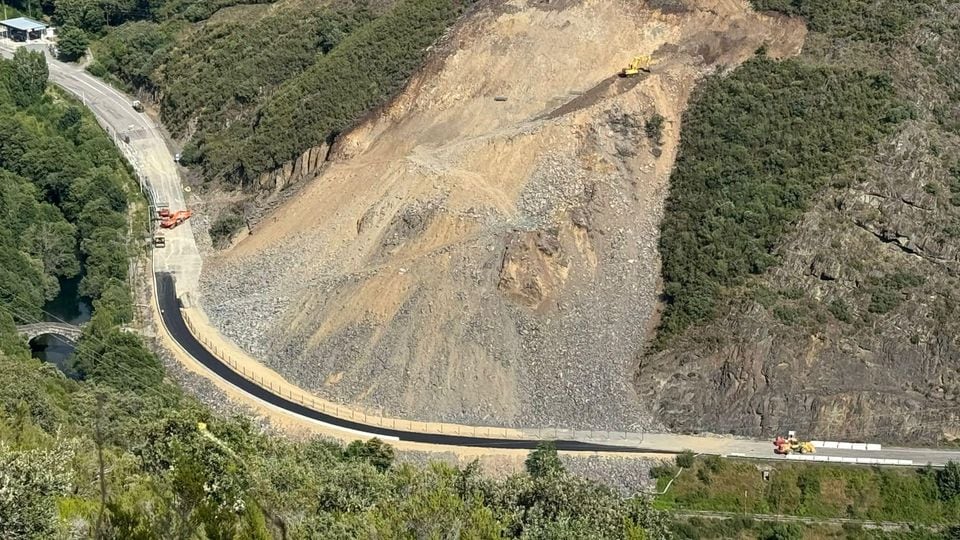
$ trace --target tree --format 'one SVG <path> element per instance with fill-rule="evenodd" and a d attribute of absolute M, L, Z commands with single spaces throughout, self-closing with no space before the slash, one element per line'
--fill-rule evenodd
<path fill-rule="evenodd" d="M 65 221 L 46 221 L 31 225 L 24 233 L 23 240 L 30 254 L 42 261 L 45 273 L 53 276 L 72 277 L 78 274 L 80 270 L 79 262 L 76 257 L 76 228 Z"/>
<path fill-rule="evenodd" d="M 69 106 L 63 113 L 57 123 L 58 130 L 65 131 L 79 124 L 82 119 L 82 112 L 77 106 Z"/>
<path fill-rule="evenodd" d="M 936 473 L 936 481 L 939 495 L 942 500 L 947 501 L 951 500 L 960 495 L 960 464 L 949 460 L 945 467 Z"/>
<path fill-rule="evenodd" d="M 88 46 L 88 39 L 86 34 L 82 29 L 72 26 L 66 26 L 58 32 L 57 52 L 60 60 L 72 62 L 75 61 L 84 55 Z"/>
<path fill-rule="evenodd" d="M 562 463 L 559 458 L 555 444 L 552 442 L 541 442 L 534 451 L 529 454 L 525 462 L 525 467 L 528 473 L 531 477 L 536 478 L 555 476 L 563 474 L 565 470 Z"/>
<path fill-rule="evenodd" d="M 160 386 L 164 375 L 163 366 L 154 354 L 146 348 L 139 336 L 121 330 L 115 326 L 116 313 L 106 309 L 102 312 L 96 312 L 90 322 L 85 328 L 74 352 L 74 367 L 83 379 L 104 383 L 120 389 L 143 390 Z"/>
<path fill-rule="evenodd" d="M 19 48 L 14 55 L 13 60 L 14 67 L 10 87 L 15 103 L 21 107 L 25 107 L 37 101 L 44 94 L 49 73 L 45 58 L 42 52 L 31 51 L 25 48 Z"/>
<path fill-rule="evenodd" d="M 125 283 L 120 280 L 115 278 L 110 278 L 106 283 L 99 298 L 93 301 L 94 311 L 107 317 L 116 325 L 120 325 L 132 322 L 134 316 L 131 292 Z"/>

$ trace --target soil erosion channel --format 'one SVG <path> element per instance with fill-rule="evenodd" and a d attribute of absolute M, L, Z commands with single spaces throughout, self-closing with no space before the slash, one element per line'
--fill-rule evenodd
<path fill-rule="evenodd" d="M 634 359 L 649 329 L 655 306 L 659 272 L 658 229 L 668 179 L 678 146 L 680 117 L 697 79 L 720 66 L 736 66 L 766 42 L 773 56 L 798 54 L 805 34 L 802 21 L 755 14 L 743 0 L 687 2 L 691 7 L 666 13 L 631 2 L 604 0 L 544 4 L 519 0 L 486 7 L 457 25 L 392 105 L 342 138 L 325 170 L 232 249 L 208 260 L 201 277 L 202 306 L 219 330 L 286 377 L 325 398 L 383 410 L 386 415 L 432 421 L 617 430 L 645 427 L 649 418 L 630 385 Z M 636 78 L 610 80 L 633 56 L 652 54 L 653 72 Z M 643 124 L 656 113 L 666 118 L 660 142 L 646 136 Z"/>

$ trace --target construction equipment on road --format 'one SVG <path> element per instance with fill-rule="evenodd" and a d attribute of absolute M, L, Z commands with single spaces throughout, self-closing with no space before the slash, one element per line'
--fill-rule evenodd
<path fill-rule="evenodd" d="M 144 108 L 142 104 L 139 100 L 136 100 L 131 103 L 133 109 L 138 112 L 143 112 Z"/>
<path fill-rule="evenodd" d="M 773 440 L 775 454 L 783 455 L 792 454 L 810 454 L 815 453 L 815 448 L 811 442 L 798 439 L 795 431 L 788 431 L 788 437 L 778 436 Z"/>
<path fill-rule="evenodd" d="M 652 58 L 648 55 L 641 55 L 633 58 L 629 65 L 621 71 L 619 75 L 622 77 L 632 77 L 637 75 L 641 72 L 645 72 L 649 73 L 652 62 Z"/>
<path fill-rule="evenodd" d="M 171 212 L 168 206 L 158 206 L 157 209 L 157 215 L 161 218 L 167 218 L 171 216 Z"/>
<path fill-rule="evenodd" d="M 153 239 L 153 244 L 154 248 L 165 248 L 165 236 L 161 234 L 156 234 Z"/>
<path fill-rule="evenodd" d="M 171 214 L 160 222 L 160 228 L 173 229 L 191 217 L 192 213 L 190 210 L 181 210 Z"/>

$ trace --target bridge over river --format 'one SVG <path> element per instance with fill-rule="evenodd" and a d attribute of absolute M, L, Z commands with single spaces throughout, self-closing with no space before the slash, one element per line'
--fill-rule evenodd
<path fill-rule="evenodd" d="M 24 337 L 29 341 L 34 339 L 39 336 L 51 334 L 59 336 L 70 342 L 75 343 L 80 338 L 82 331 L 82 327 L 66 323 L 56 322 L 42 322 L 38 323 L 28 324 L 16 326 L 18 334 Z"/>

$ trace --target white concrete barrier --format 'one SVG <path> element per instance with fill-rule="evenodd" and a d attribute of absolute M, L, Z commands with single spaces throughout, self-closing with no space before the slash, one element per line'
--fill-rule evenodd
<path fill-rule="evenodd" d="M 864 443 L 852 443 L 851 445 L 851 449 L 856 450 L 862 451 L 866 451 L 867 449 L 866 444 Z"/>
<path fill-rule="evenodd" d="M 881 444 L 866 443 L 866 450 L 871 451 L 880 451 L 881 449 Z"/>
<path fill-rule="evenodd" d="M 838 447 L 838 443 L 834 441 L 825 441 L 827 442 L 823 442 L 823 448 L 836 448 Z"/>
<path fill-rule="evenodd" d="M 853 443 L 845 442 L 838 442 L 836 448 L 840 449 L 844 449 L 848 450 L 853 449 L 852 444 Z"/>

